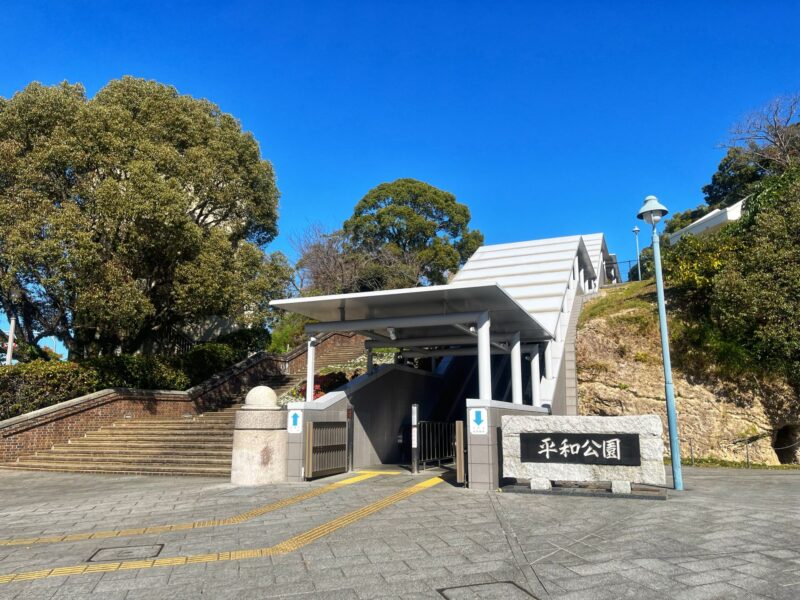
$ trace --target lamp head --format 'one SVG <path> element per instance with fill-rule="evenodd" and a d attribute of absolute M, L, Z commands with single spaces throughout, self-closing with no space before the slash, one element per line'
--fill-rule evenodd
<path fill-rule="evenodd" d="M 669 212 L 667 208 L 660 203 L 656 197 L 651 195 L 646 197 L 643 205 L 639 211 L 637 217 L 654 226 Z"/>
<path fill-rule="evenodd" d="M 640 232 L 640 228 L 637 227 L 639 226 L 635 226 L 632 231 L 634 234 L 638 234 Z"/>

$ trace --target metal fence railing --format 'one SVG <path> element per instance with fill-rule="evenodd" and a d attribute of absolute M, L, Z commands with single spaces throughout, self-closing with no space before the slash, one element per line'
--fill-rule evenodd
<path fill-rule="evenodd" d="M 429 464 L 436 463 L 441 466 L 445 461 L 453 462 L 455 456 L 455 423 L 448 422 L 420 421 L 418 425 L 419 449 L 419 464 L 423 469 Z"/>

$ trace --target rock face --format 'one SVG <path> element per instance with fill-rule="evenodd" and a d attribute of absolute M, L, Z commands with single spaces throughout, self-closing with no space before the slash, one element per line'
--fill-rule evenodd
<path fill-rule="evenodd" d="M 662 425 L 658 415 L 640 415 L 624 417 L 561 416 L 502 416 L 503 476 L 534 481 L 538 480 L 557 481 L 620 481 L 665 486 L 665 473 L 663 459 Z M 639 434 L 641 466 L 600 465 L 521 462 L 520 433 L 550 433 L 569 434 L 608 433 L 615 434 L 628 433 Z"/>
<path fill-rule="evenodd" d="M 604 290 L 599 299 L 585 305 L 577 337 L 578 394 L 580 414 L 610 416 L 618 415 L 657 414 L 662 418 L 665 441 L 667 437 L 663 371 L 655 305 L 642 302 L 616 311 L 611 310 L 595 311 L 591 309 L 594 302 L 602 302 L 609 292 Z M 727 460 L 744 461 L 746 457 L 745 444 L 733 442 L 747 438 L 753 440 L 749 447 L 750 461 L 766 464 L 779 464 L 779 458 L 772 446 L 778 432 L 800 421 L 797 411 L 798 402 L 789 386 L 777 381 L 764 382 L 751 378 L 743 380 L 725 380 L 709 372 L 706 376 L 690 375 L 677 366 L 673 371 L 682 455 L 687 460 L 692 452 L 696 458 L 711 457 Z M 673 363 L 680 365 L 681 359 L 673 350 Z"/>

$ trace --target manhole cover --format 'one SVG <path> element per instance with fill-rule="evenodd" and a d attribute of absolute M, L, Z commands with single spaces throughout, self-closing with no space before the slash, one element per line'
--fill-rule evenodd
<path fill-rule="evenodd" d="M 501 598 L 504 600 L 527 600 L 536 598 L 513 582 L 496 582 L 494 583 L 478 584 L 465 586 L 446 588 L 437 590 L 443 597 L 449 600 L 465 600 L 477 598 Z"/>
<path fill-rule="evenodd" d="M 122 547 L 102 548 L 98 550 L 89 558 L 87 562 L 103 562 L 119 560 L 134 560 L 152 558 L 157 557 L 163 548 L 163 544 L 157 544 L 153 545 L 147 545 Z"/>

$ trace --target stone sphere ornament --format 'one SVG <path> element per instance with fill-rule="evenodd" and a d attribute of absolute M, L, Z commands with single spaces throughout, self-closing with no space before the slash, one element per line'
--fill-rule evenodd
<path fill-rule="evenodd" d="M 278 405 L 276 392 L 268 386 L 256 386 L 249 391 L 245 398 L 245 409 L 270 410 L 280 410 L 280 406 Z"/>

